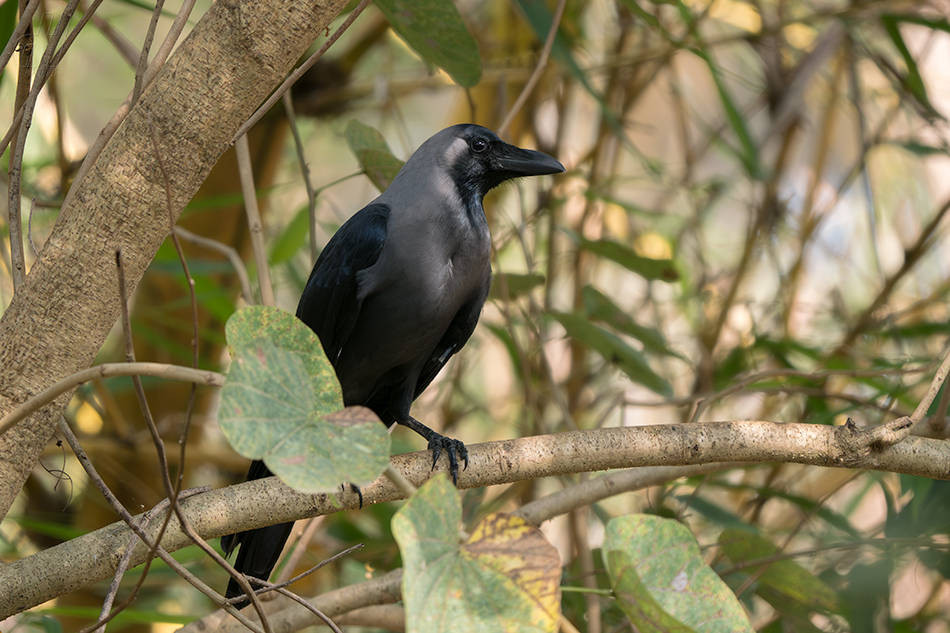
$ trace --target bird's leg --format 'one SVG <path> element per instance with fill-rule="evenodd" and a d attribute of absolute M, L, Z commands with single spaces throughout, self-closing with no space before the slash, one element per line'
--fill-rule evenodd
<path fill-rule="evenodd" d="M 449 464 L 449 470 L 454 484 L 457 484 L 458 466 L 458 460 L 460 456 L 464 463 L 463 471 L 468 465 L 468 452 L 463 442 L 459 440 L 446 437 L 434 431 L 409 415 L 401 424 L 411 429 L 423 437 L 428 441 L 428 449 L 433 451 L 433 459 L 432 468 L 433 470 L 443 450 L 447 453 Z"/>

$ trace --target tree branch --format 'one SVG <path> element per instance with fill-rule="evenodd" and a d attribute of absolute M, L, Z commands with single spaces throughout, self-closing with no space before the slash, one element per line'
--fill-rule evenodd
<path fill-rule="evenodd" d="M 723 462 L 780 462 L 889 471 L 950 480 L 950 446 L 945 442 L 912 437 L 896 445 L 881 449 L 861 443 L 860 438 L 873 436 L 853 428 L 751 421 L 584 430 L 469 446 L 470 467 L 459 474 L 458 488 L 465 489 L 545 477 L 620 468 L 709 464 Z M 118 563 L 118 554 L 129 541 L 129 529 L 119 522 L 0 568 L 0 619 L 112 575 Z M 308 495 L 295 492 L 273 477 L 233 486 L 182 501 L 182 510 L 195 531 L 206 540 L 239 531 L 357 508 L 360 501 L 355 493 L 338 494 L 337 503 L 327 495 Z M 392 456 L 392 462 L 416 487 L 431 475 L 429 451 Z M 362 490 L 364 505 L 403 499 L 404 495 L 384 476 Z M 192 543 L 172 518 L 161 544 L 168 551 L 175 551 Z M 147 553 L 143 545 L 133 555 L 132 564 L 140 564 Z"/>

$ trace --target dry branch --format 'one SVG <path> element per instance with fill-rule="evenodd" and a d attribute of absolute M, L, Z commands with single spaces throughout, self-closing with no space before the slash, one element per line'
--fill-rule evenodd
<path fill-rule="evenodd" d="M 666 466 L 728 462 L 781 462 L 890 471 L 950 480 L 950 446 L 945 442 L 912 437 L 894 446 L 880 449 L 860 445 L 861 432 L 845 427 L 749 421 L 678 425 L 614 428 L 553 434 L 470 446 L 470 467 L 459 474 L 458 488 L 463 489 L 583 472 L 646 466 Z M 112 575 L 130 535 L 125 523 L 117 523 L 0 568 L 0 619 Z M 339 506 L 326 496 L 296 493 L 272 477 L 234 486 L 187 499 L 180 505 L 193 529 L 206 540 L 235 532 L 359 507 L 357 495 L 351 491 L 339 496 Z M 393 456 L 392 463 L 417 487 L 430 476 L 430 454 L 426 451 Z M 362 490 L 364 505 L 401 499 L 405 496 L 384 476 Z M 172 518 L 161 544 L 168 551 L 175 551 L 192 543 Z M 143 562 L 146 550 L 142 545 L 132 558 L 133 565 Z"/>

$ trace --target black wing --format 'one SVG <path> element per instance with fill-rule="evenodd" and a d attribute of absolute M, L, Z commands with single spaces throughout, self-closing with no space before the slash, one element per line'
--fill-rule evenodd
<path fill-rule="evenodd" d="M 330 361 L 334 364 L 359 314 L 357 272 L 375 264 L 383 247 L 389 214 L 389 206 L 380 204 L 371 204 L 350 218 L 331 239 L 318 258 L 299 302 L 296 315 L 317 334 Z M 273 569 L 293 526 L 293 522 L 286 523 L 226 536 L 221 539 L 222 548 L 227 555 L 241 544 L 234 567 L 240 572 L 266 580 Z M 248 481 L 272 475 L 262 461 L 253 461 L 248 474 Z M 231 579 L 226 594 L 228 598 L 240 596 L 243 592 L 237 582 Z M 247 600 L 234 605 L 238 608 L 246 606 Z"/>
<path fill-rule="evenodd" d="M 417 398 L 428 386 L 444 366 L 449 359 L 464 346 L 474 331 L 491 286 L 491 274 L 490 269 L 486 274 L 483 286 L 479 294 L 457 312 L 446 332 L 421 370 L 416 386 L 413 399 Z"/>
<path fill-rule="evenodd" d="M 357 273 L 371 266 L 377 261 L 386 237 L 390 207 L 384 204 L 370 204 L 351 217 L 333 236 L 318 258 L 297 307 L 296 315 L 317 334 L 331 363 L 335 365 L 341 350 L 359 315 L 360 303 L 357 297 L 358 286 Z"/>

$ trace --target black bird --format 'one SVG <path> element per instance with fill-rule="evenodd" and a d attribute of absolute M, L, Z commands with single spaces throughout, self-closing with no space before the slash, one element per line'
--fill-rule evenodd
<path fill-rule="evenodd" d="M 564 172 L 563 166 L 549 155 L 509 145 L 487 128 L 469 124 L 452 126 L 432 136 L 409 158 L 385 192 L 345 222 L 318 257 L 297 307 L 296 315 L 317 334 L 340 382 L 345 406 L 362 405 L 374 411 L 385 424 L 402 423 L 427 439 L 435 462 L 445 449 L 454 481 L 457 477 L 459 456 L 467 463 L 467 452 L 462 442 L 442 436 L 410 417 L 410 406 L 472 334 L 491 286 L 490 252 L 491 238 L 482 203 L 486 192 L 511 178 Z M 291 531 L 293 522 L 222 537 L 222 549 L 228 554 L 241 543 L 235 567 L 241 573 L 267 580 Z M 260 460 L 251 464 L 248 481 L 272 475 Z M 232 578 L 226 591 L 229 598 L 244 594 Z"/>

